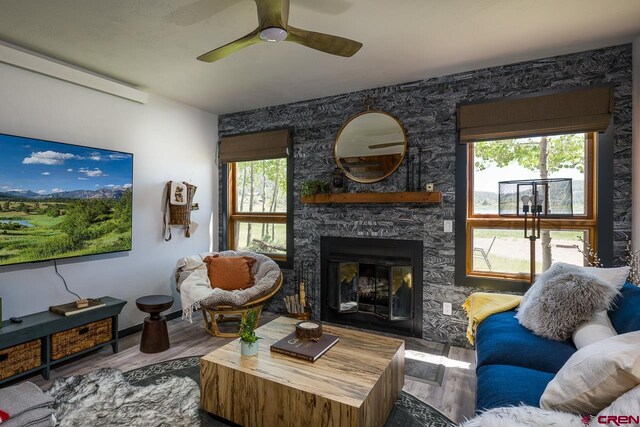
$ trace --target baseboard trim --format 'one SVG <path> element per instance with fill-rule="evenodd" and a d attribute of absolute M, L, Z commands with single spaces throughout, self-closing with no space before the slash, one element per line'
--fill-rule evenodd
<path fill-rule="evenodd" d="M 130 327 L 120 330 L 118 333 L 119 340 L 125 337 L 142 331 L 143 323 L 139 323 L 141 324 L 134 325 Z M 182 310 L 178 310 L 171 313 L 166 314 L 165 317 L 168 321 L 178 318 L 182 315 Z"/>

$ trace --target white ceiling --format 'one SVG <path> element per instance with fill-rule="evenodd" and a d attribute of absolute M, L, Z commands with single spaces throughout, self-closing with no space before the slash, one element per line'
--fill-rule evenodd
<path fill-rule="evenodd" d="M 194 59 L 199 55 L 242 36 L 258 26 L 254 0 L 3 0 L 0 9 L 0 39 L 214 113 L 220 114 L 298 101 L 491 66 L 591 49 L 629 42 L 640 34 L 640 0 L 292 0 L 289 23 L 295 27 L 344 36 L 362 42 L 365 46 L 352 58 L 335 57 L 291 43 L 260 43 L 212 64 L 203 63 Z"/>

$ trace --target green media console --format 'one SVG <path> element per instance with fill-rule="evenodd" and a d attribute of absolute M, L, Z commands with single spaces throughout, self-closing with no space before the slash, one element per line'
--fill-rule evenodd
<path fill-rule="evenodd" d="M 46 311 L 24 316 L 21 323 L 14 323 L 8 320 L 3 322 L 0 331 L 0 384 L 25 376 L 40 372 L 45 379 L 49 379 L 51 368 L 60 363 L 111 344 L 114 353 L 118 353 L 118 316 L 127 301 L 109 297 L 101 297 L 106 306 L 68 316 L 61 315 Z"/>

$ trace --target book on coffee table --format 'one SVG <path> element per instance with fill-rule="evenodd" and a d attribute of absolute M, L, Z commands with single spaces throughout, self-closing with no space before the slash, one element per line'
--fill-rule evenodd
<path fill-rule="evenodd" d="M 296 337 L 295 332 L 288 335 L 279 341 L 270 346 L 271 351 L 287 355 L 314 362 L 330 349 L 334 345 L 339 341 L 339 336 L 324 333 L 319 339 L 315 340 L 301 339 Z"/>

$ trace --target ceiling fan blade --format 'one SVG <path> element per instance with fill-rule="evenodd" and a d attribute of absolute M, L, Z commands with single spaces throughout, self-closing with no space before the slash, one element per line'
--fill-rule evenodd
<path fill-rule="evenodd" d="M 297 43 L 307 47 L 335 55 L 346 57 L 351 57 L 362 47 L 362 43 L 352 40 L 337 36 L 320 33 L 299 29 L 289 26 L 286 29 L 288 33 L 286 41 Z"/>
<path fill-rule="evenodd" d="M 370 145 L 367 147 L 370 149 L 378 149 L 387 148 L 395 146 L 400 146 L 405 145 L 405 142 L 401 141 L 402 142 L 397 142 L 385 143 Z"/>
<path fill-rule="evenodd" d="M 290 0 L 255 0 L 258 11 L 259 28 L 262 29 L 271 27 L 286 28 L 287 26 L 289 14 L 289 4 Z"/>
<path fill-rule="evenodd" d="M 253 44 L 264 41 L 259 37 L 259 29 L 254 30 L 254 31 L 239 39 L 201 55 L 197 59 L 204 62 L 213 62 L 223 58 Z"/>

